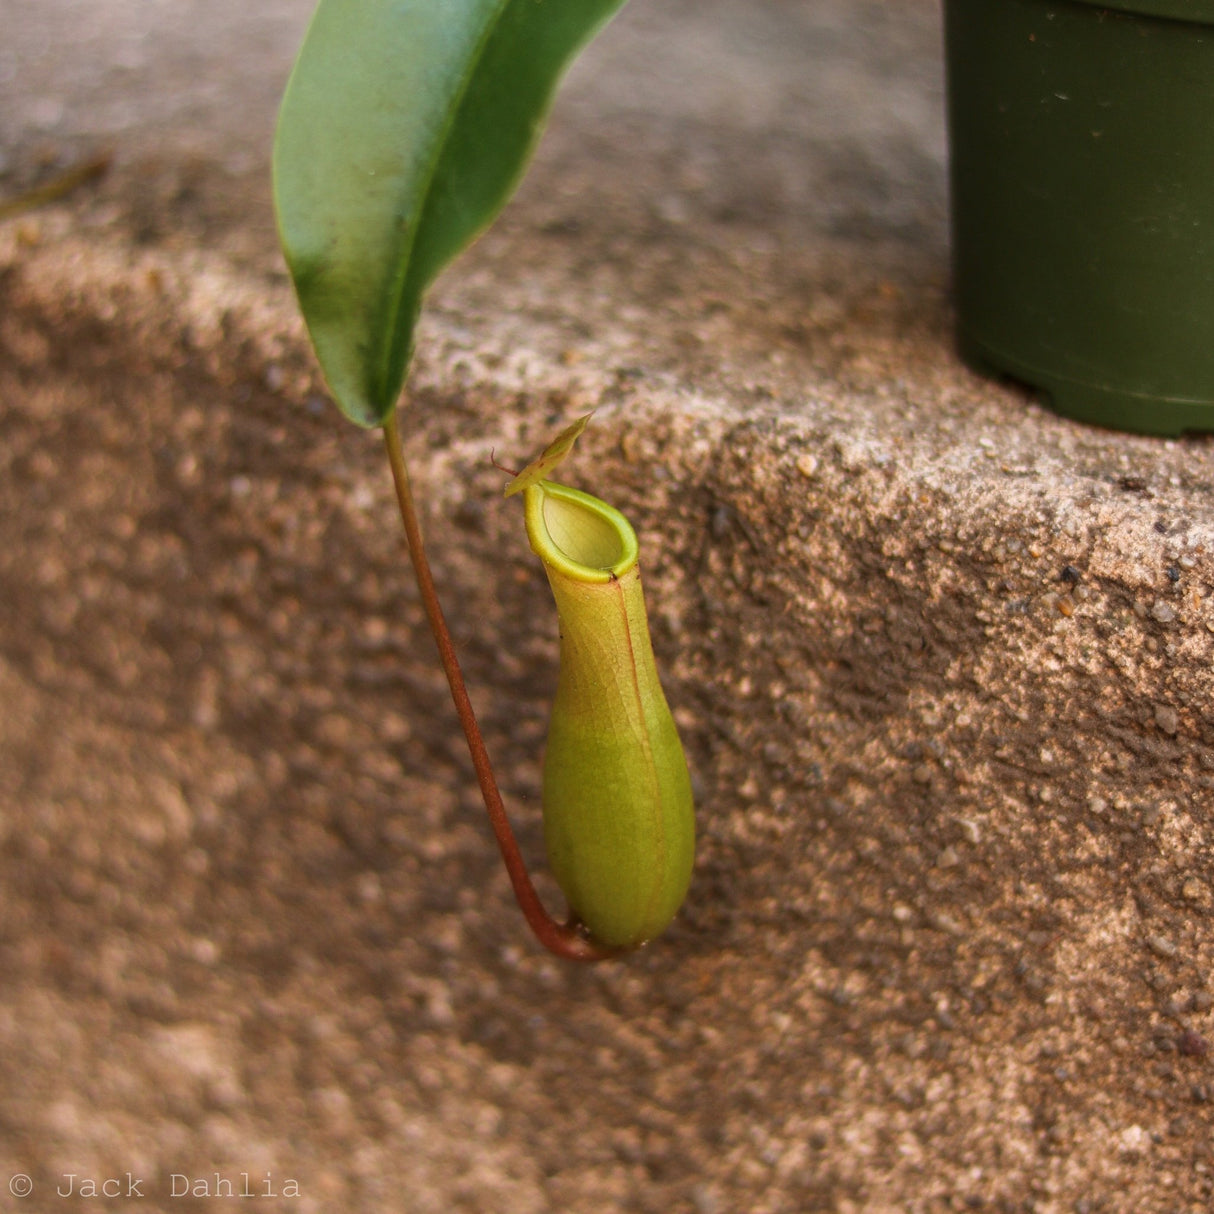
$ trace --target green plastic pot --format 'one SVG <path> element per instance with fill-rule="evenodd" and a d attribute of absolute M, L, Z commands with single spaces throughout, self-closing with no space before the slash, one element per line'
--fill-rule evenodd
<path fill-rule="evenodd" d="M 1055 411 L 1077 419 L 1139 432 L 1175 435 L 1187 431 L 1214 431 L 1214 0 L 945 0 L 955 290 L 960 351 L 969 363 L 1042 389 Z"/>

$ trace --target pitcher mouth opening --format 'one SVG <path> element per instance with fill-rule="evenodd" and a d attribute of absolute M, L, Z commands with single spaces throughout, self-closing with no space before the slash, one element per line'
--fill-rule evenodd
<path fill-rule="evenodd" d="M 622 576 L 635 566 L 638 558 L 638 542 L 634 529 L 619 511 L 599 499 L 575 489 L 546 480 L 524 490 L 527 534 L 534 552 L 548 565 L 575 579 L 585 582 L 605 582 Z"/>

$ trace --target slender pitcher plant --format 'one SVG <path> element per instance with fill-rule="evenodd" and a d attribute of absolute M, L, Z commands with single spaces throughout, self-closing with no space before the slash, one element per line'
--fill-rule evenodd
<path fill-rule="evenodd" d="M 564 67 L 624 0 L 320 0 L 284 94 L 274 147 L 274 192 L 280 239 L 310 337 L 335 402 L 352 423 L 382 431 L 413 568 L 486 806 L 518 903 L 538 940 L 553 953 L 572 960 L 599 960 L 636 947 L 662 930 L 676 914 L 690 881 L 695 842 L 687 764 L 656 674 L 641 595 L 635 532 L 607 503 L 546 479 L 585 426 L 585 418 L 564 432 L 507 489 L 522 493 L 528 537 L 548 573 L 561 624 L 561 666 L 544 768 L 544 824 L 551 865 L 571 908 L 568 922 L 557 921 L 543 907 L 514 838 L 433 583 L 403 453 L 398 409 L 424 293 L 439 271 L 493 219 L 520 178 Z"/>
<path fill-rule="evenodd" d="M 560 667 L 543 768 L 543 819 L 549 861 L 572 910 L 597 940 L 614 947 L 635 947 L 664 929 L 680 907 L 690 882 L 694 847 L 694 819 L 688 770 L 678 733 L 661 687 L 652 648 L 642 592 L 636 532 L 620 512 L 598 498 L 547 479 L 548 474 L 587 423 L 584 417 L 562 434 L 538 460 L 506 487 L 507 496 L 521 492 L 530 547 L 543 562 L 560 620 Z"/>

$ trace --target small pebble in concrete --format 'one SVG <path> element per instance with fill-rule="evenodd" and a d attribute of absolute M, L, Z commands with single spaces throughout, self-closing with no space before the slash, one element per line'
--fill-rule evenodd
<path fill-rule="evenodd" d="M 1149 936 L 1147 942 L 1152 951 L 1157 955 L 1168 959 L 1175 958 L 1178 953 L 1178 947 L 1171 939 L 1159 934 Z"/>
<path fill-rule="evenodd" d="M 1169 604 L 1161 600 L 1157 600 L 1151 608 L 1151 614 L 1154 619 L 1161 624 L 1165 624 L 1173 622 L 1176 618 L 1176 613 L 1173 607 Z"/>
<path fill-rule="evenodd" d="M 1069 564 L 1064 566 L 1060 574 L 1060 580 L 1072 586 L 1078 584 L 1082 576 L 1080 570 L 1073 565 Z"/>
<path fill-rule="evenodd" d="M 1151 1138 L 1148 1132 L 1142 1127 L 1138 1125 L 1132 1125 L 1119 1134 L 1119 1146 L 1122 1153 L 1139 1153 L 1151 1147 Z"/>
<path fill-rule="evenodd" d="M 976 845 L 981 842 L 981 829 L 977 822 L 970 819 L 958 818 L 957 822 L 967 842 L 971 844 Z"/>
<path fill-rule="evenodd" d="M 956 918 L 947 912 L 942 910 L 933 912 L 929 916 L 929 923 L 936 930 L 958 938 L 963 937 L 967 934 L 965 926 Z M 938 1011 L 938 1019 L 941 1017 Z M 951 1027 L 949 1024 L 943 1027 Z"/>
<path fill-rule="evenodd" d="M 1206 903 L 1209 899 L 1209 891 L 1206 885 L 1196 877 L 1188 877 L 1182 885 L 1182 895 L 1189 901 L 1197 903 Z"/>
<path fill-rule="evenodd" d="M 810 454 L 804 454 L 797 459 L 795 465 L 798 472 L 801 476 L 808 480 L 813 479 L 818 470 L 819 464 L 817 457 Z"/>
<path fill-rule="evenodd" d="M 1155 722 L 1158 728 L 1167 735 L 1174 736 L 1179 730 L 1179 718 L 1176 710 L 1166 705 L 1157 705 L 1154 712 Z"/>

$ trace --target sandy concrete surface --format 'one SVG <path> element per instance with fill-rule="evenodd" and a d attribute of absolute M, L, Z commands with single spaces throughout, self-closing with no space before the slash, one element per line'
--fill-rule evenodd
<path fill-rule="evenodd" d="M 106 146 L 112 172 L 53 206 L 0 222 L 0 1211 L 181 1209 L 542 1212 L 1191 1214 L 1212 1201 L 1214 907 L 1214 447 L 1208 439 L 1150 440 L 1083 428 L 961 368 L 951 349 L 938 6 L 925 0 L 635 0 L 572 73 L 533 171 L 502 220 L 437 286 L 424 317 L 405 429 L 441 586 L 524 845 L 539 858 L 538 762 L 555 670 L 555 627 L 544 584 L 490 455 L 514 464 L 580 411 L 599 409 L 568 477 L 618 504 L 639 526 L 656 645 L 695 773 L 701 836 L 690 902 L 668 935 L 627 961 L 574 969 L 539 954 L 512 907 L 408 577 L 378 438 L 344 425 L 323 395 L 274 248 L 264 173 L 273 108 L 308 5 L 0 0 L 0 190 L 9 195 Z"/>

